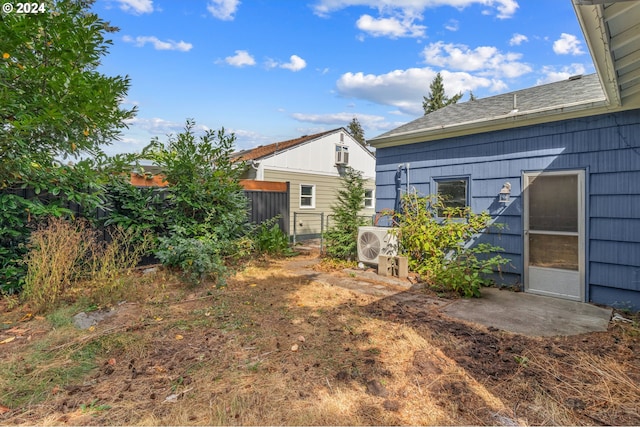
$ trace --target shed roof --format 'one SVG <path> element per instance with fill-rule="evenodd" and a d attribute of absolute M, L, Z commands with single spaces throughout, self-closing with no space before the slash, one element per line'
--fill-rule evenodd
<path fill-rule="evenodd" d="M 311 135 L 307 135 L 294 139 L 274 143 L 235 153 L 233 157 L 242 161 L 257 160 L 273 155 L 280 151 L 286 150 L 310 141 L 314 140 L 342 129 L 342 128 L 331 130 Z"/>

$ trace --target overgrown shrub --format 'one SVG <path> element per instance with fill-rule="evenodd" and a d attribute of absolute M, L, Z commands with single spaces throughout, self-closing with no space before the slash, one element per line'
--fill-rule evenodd
<path fill-rule="evenodd" d="M 143 151 L 144 156 L 151 159 L 160 168 L 168 183 L 165 204 L 162 214 L 167 220 L 167 233 L 161 237 L 155 254 L 164 265 L 183 269 L 184 277 L 193 284 L 205 279 L 212 279 L 222 284 L 226 272 L 225 259 L 242 257 L 246 250 L 246 236 L 248 232 L 247 201 L 239 181 L 245 163 L 232 160 L 235 135 L 227 135 L 223 128 L 217 131 L 209 130 L 196 137 L 194 121 L 188 119 L 184 131 L 176 136 L 170 136 L 165 144 L 156 139 Z"/>
<path fill-rule="evenodd" d="M 105 208 L 107 215 L 102 223 L 106 226 L 117 226 L 131 231 L 133 239 L 138 239 L 147 234 L 159 235 L 163 233 L 168 221 L 162 210 L 161 190 L 152 187 L 138 188 L 134 186 L 123 176 L 118 176 L 105 186 Z"/>
<path fill-rule="evenodd" d="M 483 233 L 488 231 L 491 221 L 490 215 L 485 212 L 478 214 L 473 213 L 470 208 L 447 208 L 438 196 L 424 197 L 411 192 L 402 198 L 402 213 L 395 213 L 400 253 L 408 257 L 410 270 L 420 274 L 421 278 L 432 286 L 452 290 L 466 297 L 479 296 L 481 286 L 491 283 L 487 275 L 501 268 L 509 260 L 495 253 L 502 251 L 501 248 L 487 244 L 475 244 L 475 240 Z M 442 212 L 443 217 L 438 217 L 437 212 Z"/>
<path fill-rule="evenodd" d="M 287 236 L 280 228 L 278 224 L 280 217 L 278 216 L 261 223 L 257 228 L 254 240 L 257 251 L 260 253 L 278 256 L 290 254 L 291 250 L 289 246 L 289 240 Z"/>
<path fill-rule="evenodd" d="M 101 73 L 99 66 L 109 50 L 111 33 L 117 30 L 92 11 L 91 1 L 60 0 L 46 2 L 47 12 L 28 15 L 2 13 L 0 29 L 3 56 L 0 60 L 0 184 L 0 248 L 0 293 L 7 294 L 20 292 L 26 276 L 25 264 L 21 263 L 30 233 L 35 227 L 31 221 L 46 217 L 69 215 L 69 210 L 64 208 L 69 202 L 81 204 L 84 209 L 90 210 L 97 205 L 101 174 L 100 159 L 105 157 L 101 148 L 117 138 L 135 113 L 135 109 L 125 109 L 121 99 L 125 99 L 131 81 L 125 76 L 109 76 Z M 36 197 L 20 197 L 23 189 L 33 190 Z"/>
<path fill-rule="evenodd" d="M 336 203 L 332 206 L 334 225 L 326 232 L 325 237 L 327 242 L 326 249 L 326 253 L 329 257 L 347 260 L 353 260 L 357 258 L 357 246 L 358 228 L 369 223 L 366 219 L 358 215 L 364 206 L 364 197 L 365 193 L 364 182 L 365 182 L 361 171 L 356 170 L 348 166 L 341 177 L 341 188 L 337 191 L 336 198 Z"/>
<path fill-rule="evenodd" d="M 155 138 L 143 151 L 143 155 L 159 166 L 168 184 L 166 202 L 163 214 L 167 219 L 169 228 L 178 229 L 183 236 L 199 238 L 210 234 L 214 235 L 216 240 L 227 240 L 239 237 L 244 234 L 247 221 L 247 201 L 239 181 L 245 163 L 233 161 L 232 156 L 234 149 L 235 135 L 226 135 L 224 128 L 217 131 L 209 130 L 198 136 L 195 133 L 195 121 L 187 120 L 184 131 L 175 136 L 170 136 L 165 144 Z"/>
<path fill-rule="evenodd" d="M 207 279 L 216 280 L 218 284 L 224 284 L 224 274 L 227 270 L 221 253 L 222 250 L 220 242 L 210 235 L 197 238 L 181 236 L 176 234 L 170 237 L 160 237 L 158 248 L 155 253 L 157 257 L 163 265 L 181 270 L 182 276 L 188 283 L 195 285 Z"/>
<path fill-rule="evenodd" d="M 27 242 L 30 231 L 29 216 L 29 203 L 23 198 L 16 195 L 8 194 L 0 194 L 0 294 L 5 294 L 10 295 L 19 292 L 23 285 L 26 273 L 26 268 L 21 258 L 27 253 Z"/>

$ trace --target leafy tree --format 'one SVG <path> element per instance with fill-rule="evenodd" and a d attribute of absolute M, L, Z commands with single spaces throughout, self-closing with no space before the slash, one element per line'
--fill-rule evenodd
<path fill-rule="evenodd" d="M 342 187 L 337 192 L 336 198 L 337 202 L 332 207 L 334 218 L 334 226 L 326 233 L 327 245 L 327 255 L 333 258 L 352 260 L 357 257 L 357 247 L 358 227 L 362 226 L 367 224 L 367 219 L 358 216 L 363 207 L 365 190 L 364 185 L 365 181 L 361 171 L 356 170 L 351 167 L 347 167 L 341 179 L 342 183 Z"/>
<path fill-rule="evenodd" d="M 427 97 L 423 97 L 423 102 L 424 116 L 432 112 L 452 104 L 456 103 L 462 98 L 463 94 L 459 93 L 450 98 L 445 95 L 445 90 L 441 73 L 438 73 L 430 85 L 430 91 Z"/>
<path fill-rule="evenodd" d="M 47 215 L 59 216 L 72 213 L 67 207 L 70 201 L 89 209 L 101 203 L 100 196 L 101 187 L 108 179 L 108 174 L 115 169 L 121 170 L 130 159 L 121 156 L 117 159 L 109 159 L 102 153 L 101 146 L 117 138 L 135 111 L 122 108 L 120 104 L 129 89 L 129 79 L 125 77 L 108 77 L 96 71 L 111 42 L 106 36 L 115 30 L 90 10 L 91 0 L 45 0 L 45 12 L 24 15 L 15 13 L 0 15 L 0 292 L 10 293 L 20 290 L 25 268 L 20 262 L 34 220 Z M 22 197 L 20 189 L 31 188 L 37 197 Z M 68 157 L 75 161 L 74 165 L 62 164 Z"/>
<path fill-rule="evenodd" d="M 469 101 L 473 101 L 477 100 L 477 98 L 473 93 L 471 90 L 469 93 Z"/>
<path fill-rule="evenodd" d="M 0 189 L 22 183 L 46 187 L 52 174 L 61 171 L 52 169 L 60 159 L 72 158 L 77 159 L 82 155 L 100 155 L 102 146 L 117 138 L 126 125 L 125 120 L 132 117 L 135 111 L 122 108 L 120 103 L 126 95 L 130 83 L 127 77 L 108 77 L 96 71 L 111 42 L 106 35 L 115 30 L 89 10 L 91 1 L 60 0 L 47 2 L 46 12 L 26 15 L 14 13 L 0 16 L 0 115 L 3 125 L 0 129 Z"/>
<path fill-rule="evenodd" d="M 366 145 L 366 141 L 364 135 L 364 131 L 360 123 L 355 116 L 349 124 L 347 129 L 350 135 L 357 141 L 363 145 Z"/>

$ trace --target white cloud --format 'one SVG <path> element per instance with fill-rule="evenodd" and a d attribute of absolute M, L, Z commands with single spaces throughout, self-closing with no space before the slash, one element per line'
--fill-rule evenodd
<path fill-rule="evenodd" d="M 271 59 L 268 59 L 265 65 L 269 68 L 275 68 L 277 67 L 287 69 L 296 72 L 306 68 L 306 61 L 297 55 L 291 55 L 289 63 L 279 63 Z"/>
<path fill-rule="evenodd" d="M 156 117 L 152 118 L 135 117 L 126 121 L 130 131 L 141 130 L 146 132 L 152 137 L 156 136 L 161 137 L 168 135 L 174 135 L 183 132 L 185 127 L 185 122 L 180 122 L 180 123 Z M 204 125 L 197 124 L 194 129 L 194 132 L 199 135 L 204 133 L 210 130 L 210 128 Z"/>
<path fill-rule="evenodd" d="M 536 81 L 536 85 L 551 83 L 558 81 L 565 80 L 572 76 L 577 75 L 586 74 L 586 67 L 582 64 L 575 63 L 568 66 L 563 67 L 559 70 L 554 67 L 548 66 L 543 66 L 541 73 L 545 76 Z"/>
<path fill-rule="evenodd" d="M 451 19 L 445 24 L 445 28 L 446 30 L 454 32 L 459 30 L 459 21 L 455 20 L 456 19 Z"/>
<path fill-rule="evenodd" d="M 120 5 L 120 9 L 126 12 L 136 14 L 150 13 L 154 11 L 153 2 L 152 0 L 117 0 Z"/>
<path fill-rule="evenodd" d="M 425 47 L 422 53 L 426 64 L 444 68 L 450 68 L 456 70 L 470 72 L 475 72 L 482 76 L 496 78 L 516 78 L 532 71 L 531 67 L 527 64 L 519 61 L 522 56 L 521 54 L 508 52 L 504 53 L 500 52 L 496 47 L 488 46 L 481 46 L 471 49 L 467 45 L 439 42 L 435 42 Z"/>
<path fill-rule="evenodd" d="M 254 59 L 247 51 L 243 50 L 235 50 L 236 55 L 227 57 L 225 58 L 225 62 L 228 64 L 236 67 L 251 66 L 255 65 L 256 63 Z"/>
<path fill-rule="evenodd" d="M 216 18 L 223 20 L 234 20 L 234 15 L 237 11 L 240 1 L 238 0 L 210 0 L 207 5 L 207 10 Z"/>
<path fill-rule="evenodd" d="M 178 123 L 159 118 L 146 118 L 137 117 L 127 120 L 127 124 L 132 128 L 136 128 L 144 130 L 154 135 L 163 135 L 181 132 L 184 127 L 184 123 Z"/>
<path fill-rule="evenodd" d="M 509 45 L 514 46 L 518 46 L 522 44 L 523 42 L 527 42 L 528 41 L 528 37 L 524 35 L 516 33 L 515 33 L 509 41 Z"/>
<path fill-rule="evenodd" d="M 394 121 L 387 121 L 385 117 L 377 115 L 363 114 L 355 114 L 352 112 L 338 112 L 340 113 L 318 114 L 292 113 L 291 117 L 296 120 L 303 123 L 311 123 L 317 125 L 322 125 L 310 128 L 301 129 L 302 134 L 311 134 L 325 131 L 329 127 L 333 128 L 342 126 L 346 128 L 355 116 L 367 134 L 367 132 L 379 132 L 388 130 L 399 126 L 406 122 Z"/>
<path fill-rule="evenodd" d="M 295 113 L 291 114 L 291 117 L 298 121 L 317 124 L 322 124 L 336 126 L 346 126 L 351 122 L 354 117 L 357 117 L 359 122 L 364 126 L 365 123 L 377 123 L 382 122 L 386 119 L 382 116 L 372 115 L 357 115 L 351 112 L 339 112 L 341 113 L 321 114 L 313 114 Z"/>
<path fill-rule="evenodd" d="M 193 44 L 182 41 L 177 42 L 172 40 L 163 41 L 154 36 L 139 36 L 134 39 L 130 36 L 126 35 L 121 39 L 128 43 L 133 43 L 137 47 L 142 47 L 149 43 L 153 45 L 154 49 L 159 50 L 174 50 L 186 52 L 192 50 Z"/>
<path fill-rule="evenodd" d="M 575 35 L 568 34 L 566 33 L 562 33 L 560 39 L 556 40 L 553 44 L 553 50 L 556 54 L 563 55 L 569 54 L 574 55 L 580 55 L 585 53 L 581 45 L 581 41 L 579 41 Z"/>
<path fill-rule="evenodd" d="M 357 28 L 375 37 L 385 36 L 390 38 L 407 37 L 424 37 L 426 26 L 418 25 L 413 24 L 413 19 L 409 18 L 399 19 L 395 17 L 387 18 L 375 18 L 366 14 L 360 17 L 356 23 Z"/>
<path fill-rule="evenodd" d="M 269 144 L 273 142 L 273 138 L 272 137 L 248 130 L 236 129 L 228 129 L 229 133 L 233 133 L 236 137 L 235 143 L 236 149 L 241 150 L 254 148 L 258 146 L 263 145 Z"/>
<path fill-rule="evenodd" d="M 327 16 L 332 12 L 353 6 L 366 6 L 379 11 L 396 11 L 408 16 L 418 13 L 419 14 L 429 8 L 448 6 L 460 9 L 476 4 L 488 7 L 495 10 L 498 18 L 503 19 L 512 17 L 519 6 L 516 0 L 317 0 L 313 6 L 314 12 L 320 16 Z"/>
<path fill-rule="evenodd" d="M 422 104 L 423 96 L 427 96 L 429 85 L 433 80 L 437 72 L 430 68 L 411 68 L 406 70 L 397 70 L 384 74 L 379 75 L 359 73 L 346 73 L 341 76 L 336 84 L 338 92 L 341 96 L 363 99 L 379 104 L 392 106 L 407 114 L 415 116 L 423 113 Z M 465 72 L 457 72 L 441 71 L 447 96 L 452 96 L 460 92 L 474 91 L 480 88 L 487 88 L 493 91 L 503 90 L 506 86 L 502 81 L 498 80 L 475 76 Z"/>

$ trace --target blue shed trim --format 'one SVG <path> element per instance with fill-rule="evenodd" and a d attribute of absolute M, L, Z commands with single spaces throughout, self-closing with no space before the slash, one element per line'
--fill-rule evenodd
<path fill-rule="evenodd" d="M 473 212 L 488 211 L 496 222 L 506 224 L 496 245 L 505 248 L 504 256 L 513 260 L 506 270 L 517 277 L 524 272 L 523 255 L 522 173 L 528 171 L 585 170 L 585 275 L 587 284 L 585 294 L 588 301 L 610 305 L 625 300 L 626 307 L 631 303 L 635 310 L 640 310 L 640 110 L 627 111 L 511 129 L 394 147 L 378 148 L 376 155 L 377 195 L 377 210 L 392 208 L 396 196 L 393 178 L 399 164 L 410 162 L 410 187 L 425 195 L 434 190 L 433 180 L 442 177 L 469 177 L 469 202 Z M 505 181 L 511 182 L 511 200 L 506 206 L 498 202 L 498 194 Z M 492 241 L 498 237 L 489 235 L 486 239 Z"/>

